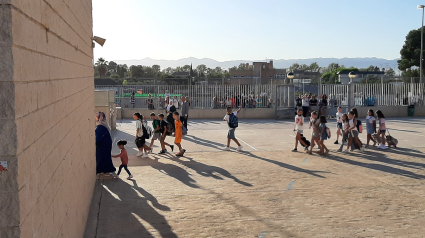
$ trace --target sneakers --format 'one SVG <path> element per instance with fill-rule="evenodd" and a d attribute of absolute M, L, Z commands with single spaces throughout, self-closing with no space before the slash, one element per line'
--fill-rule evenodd
<path fill-rule="evenodd" d="M 174 147 L 174 145 L 170 145 L 170 147 L 173 153 Z"/>
<path fill-rule="evenodd" d="M 338 141 L 335 141 L 334 144 L 339 144 Z"/>
<path fill-rule="evenodd" d="M 165 154 L 167 151 L 166 150 L 162 150 L 157 154 Z"/>
<path fill-rule="evenodd" d="M 364 152 L 365 151 L 365 147 L 361 147 L 360 150 L 362 152 Z"/>
<path fill-rule="evenodd" d="M 378 148 L 382 149 L 386 149 L 386 146 L 384 144 L 380 144 L 382 145 L 378 146 Z"/>
<path fill-rule="evenodd" d="M 297 148 L 295 148 L 290 151 L 294 152 L 298 152 Z"/>
<path fill-rule="evenodd" d="M 223 149 L 225 151 L 230 151 L 230 147 L 225 146 Z"/>
<path fill-rule="evenodd" d="M 144 153 L 141 157 L 142 158 L 149 158 L 149 157 L 148 153 Z"/>
<path fill-rule="evenodd" d="M 239 151 L 241 151 L 243 147 L 242 145 L 240 146 L 238 146 L 236 150 Z"/>
<path fill-rule="evenodd" d="M 342 149 L 338 149 L 337 152 L 342 152 Z"/>
<path fill-rule="evenodd" d="M 126 179 L 132 179 L 134 177 L 131 175 Z"/>
<path fill-rule="evenodd" d="M 350 152 L 349 149 L 346 149 L 341 152 L 345 153 L 349 153 Z"/>
<path fill-rule="evenodd" d="M 142 156 L 143 154 L 142 150 L 141 152 L 140 150 L 137 154 L 137 156 Z"/>
<path fill-rule="evenodd" d="M 149 153 L 150 154 L 154 153 L 153 152 L 153 148 L 150 148 Z"/>

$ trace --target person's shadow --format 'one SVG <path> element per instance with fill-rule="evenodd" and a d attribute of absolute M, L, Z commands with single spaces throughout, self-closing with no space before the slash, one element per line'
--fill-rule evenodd
<path fill-rule="evenodd" d="M 208 165 L 197 161 L 193 160 L 193 158 L 185 157 L 183 158 L 188 159 L 188 161 L 180 159 L 179 157 L 171 157 L 173 156 L 167 158 L 170 159 L 179 163 L 195 171 L 200 175 L 206 177 L 211 177 L 216 179 L 223 180 L 223 178 L 215 174 L 219 174 L 225 177 L 232 179 L 236 182 L 244 186 L 253 186 L 252 184 L 239 180 L 239 179 L 226 170 L 222 168 L 215 166 Z"/>
<path fill-rule="evenodd" d="M 101 204 L 99 212 L 99 219 L 97 237 L 108 237 L 112 234 L 116 237 L 124 238 L 127 237 L 131 238 L 136 237 L 178 237 L 172 230 L 165 217 L 156 211 L 156 209 L 163 211 L 170 211 L 170 207 L 160 204 L 156 198 L 145 190 L 137 185 L 136 181 L 132 179 L 133 186 L 119 179 L 112 181 L 108 181 L 103 184 L 101 199 Z M 143 223 L 147 223 L 157 231 L 148 230 Z M 148 201 L 152 203 L 153 207 L 149 205 Z"/>

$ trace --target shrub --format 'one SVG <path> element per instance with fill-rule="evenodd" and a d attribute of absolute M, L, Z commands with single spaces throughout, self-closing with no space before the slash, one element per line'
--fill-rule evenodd
<path fill-rule="evenodd" d="M 117 79 L 118 78 L 119 78 L 121 77 L 117 74 L 113 74 L 109 77 Z"/>

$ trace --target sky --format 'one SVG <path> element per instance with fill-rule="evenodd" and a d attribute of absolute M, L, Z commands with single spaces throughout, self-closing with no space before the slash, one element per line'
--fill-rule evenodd
<path fill-rule="evenodd" d="M 96 45 L 94 52 L 95 59 L 103 56 L 107 60 L 129 60 L 145 58 L 175 60 L 189 57 L 214 59 L 219 61 L 240 60 L 291 59 L 324 58 L 333 57 L 338 58 L 371 57 L 394 59 L 401 57 L 399 53 L 408 32 L 421 27 L 422 10 L 417 9 L 417 4 L 425 4 L 425 1 L 407 0 L 237 0 L 93 0 L 93 35 L 107 39 L 103 47 Z"/>

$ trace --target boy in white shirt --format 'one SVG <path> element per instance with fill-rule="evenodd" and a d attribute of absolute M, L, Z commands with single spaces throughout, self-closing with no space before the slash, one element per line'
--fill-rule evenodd
<path fill-rule="evenodd" d="M 294 127 L 295 125 L 294 131 L 296 131 L 295 146 L 295 148 L 291 151 L 293 152 L 297 152 L 298 150 L 297 151 L 298 142 L 300 142 L 305 148 L 307 151 L 307 146 L 301 138 L 301 134 L 303 134 L 304 117 L 303 116 L 303 109 L 299 108 L 297 111 L 297 115 L 295 117 L 295 122 Z"/>
<path fill-rule="evenodd" d="M 227 139 L 228 137 L 227 145 L 224 149 L 225 151 L 229 151 L 230 149 L 230 141 L 233 140 L 238 146 L 239 147 L 235 150 L 239 151 L 242 150 L 243 146 L 239 143 L 235 136 L 235 132 L 237 125 L 237 117 L 236 120 L 236 125 L 230 125 L 232 124 L 230 123 L 235 120 L 233 118 L 231 122 L 231 118 L 236 117 L 237 113 L 241 110 L 241 106 L 237 111 L 233 112 L 231 107 L 228 107 L 226 110 L 227 113 L 223 119 L 225 121 L 227 121 L 228 125 L 228 132 Z"/>
<path fill-rule="evenodd" d="M 337 134 L 336 132 L 337 136 L 336 141 L 335 140 L 334 144 L 338 144 L 339 143 L 338 141 L 340 134 L 342 137 L 342 118 L 343 112 L 342 114 L 342 109 L 343 108 L 339 107 L 338 106 L 336 115 L 337 123 Z"/>

